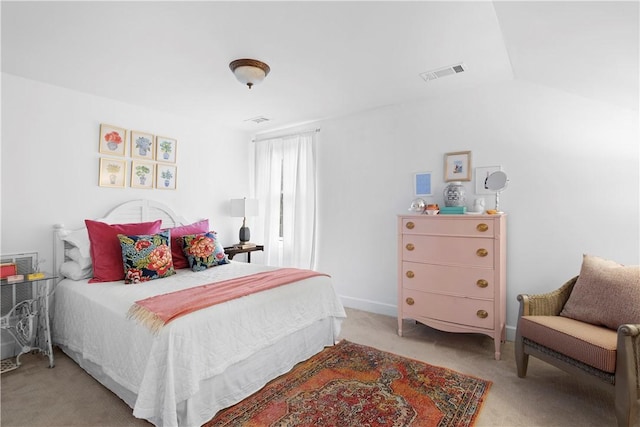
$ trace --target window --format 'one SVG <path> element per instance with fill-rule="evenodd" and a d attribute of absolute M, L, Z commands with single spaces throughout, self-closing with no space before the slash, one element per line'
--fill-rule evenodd
<path fill-rule="evenodd" d="M 315 262 L 316 198 L 315 149 L 316 131 L 259 141 L 255 142 L 255 174 L 254 193 L 264 207 L 264 215 L 260 216 L 265 247 L 265 260 L 268 265 L 285 266 L 303 268 L 313 268 Z"/>

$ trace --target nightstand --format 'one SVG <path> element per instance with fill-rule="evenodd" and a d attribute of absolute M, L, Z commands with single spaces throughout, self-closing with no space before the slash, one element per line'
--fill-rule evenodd
<path fill-rule="evenodd" d="M 30 280 L 24 274 L 24 279 L 14 283 L 10 283 L 4 278 L 0 283 L 1 287 L 14 286 L 14 294 L 17 287 L 32 286 L 32 297 L 19 302 L 5 315 L 0 318 L 0 328 L 7 331 L 20 347 L 20 352 L 15 359 L 15 363 L 8 359 L 2 361 L 2 373 L 18 368 L 20 364 L 20 356 L 33 350 L 37 350 L 48 357 L 50 369 L 54 367 L 54 359 L 51 340 L 49 316 L 49 299 L 53 293 L 51 283 L 57 276 L 50 274 L 45 274 L 40 277 Z"/>
<path fill-rule="evenodd" d="M 235 255 L 243 253 L 247 253 L 247 262 L 250 263 L 251 261 L 251 252 L 256 251 L 264 251 L 264 245 L 257 245 L 255 246 L 242 248 L 244 247 L 236 246 L 225 247 L 224 250 L 229 259 L 232 260 Z"/>

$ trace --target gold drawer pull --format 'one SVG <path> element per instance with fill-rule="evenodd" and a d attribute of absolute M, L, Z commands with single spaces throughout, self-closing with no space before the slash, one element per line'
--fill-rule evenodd
<path fill-rule="evenodd" d="M 416 248 L 415 247 L 412 243 L 408 243 L 406 246 L 406 248 L 408 251 L 412 251 Z"/>
<path fill-rule="evenodd" d="M 416 225 L 412 222 L 410 221 L 406 223 L 406 228 L 409 229 L 413 229 L 415 226 Z"/>
<path fill-rule="evenodd" d="M 486 257 L 488 255 L 488 251 L 486 249 L 482 248 L 481 248 L 476 251 L 476 255 L 480 257 Z"/>
<path fill-rule="evenodd" d="M 486 232 L 488 229 L 489 228 L 487 224 L 483 223 L 481 223 L 476 226 L 476 229 L 481 232 Z"/>
<path fill-rule="evenodd" d="M 483 279 L 478 279 L 476 285 L 481 288 L 486 288 L 488 285 L 488 281 Z"/>
<path fill-rule="evenodd" d="M 409 271 L 406 272 L 406 277 L 410 278 L 414 278 L 415 276 L 414 272 L 409 270 Z"/>
<path fill-rule="evenodd" d="M 413 298 L 409 297 L 410 298 L 406 298 L 406 303 L 409 305 L 414 305 L 415 302 Z"/>
<path fill-rule="evenodd" d="M 484 310 L 478 310 L 476 314 L 478 318 L 484 319 L 488 317 L 488 312 Z"/>

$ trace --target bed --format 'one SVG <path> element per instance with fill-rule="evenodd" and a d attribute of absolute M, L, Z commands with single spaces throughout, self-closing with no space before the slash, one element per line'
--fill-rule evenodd
<path fill-rule="evenodd" d="M 155 331 L 127 315 L 134 302 L 152 296 L 274 270 L 270 267 L 233 261 L 200 271 L 183 268 L 171 276 L 127 286 L 122 280 L 94 284 L 76 270 L 86 268 L 78 258 L 78 251 L 86 258 L 85 230 L 70 231 L 57 224 L 54 231 L 54 256 L 56 268 L 66 276 L 56 284 L 53 315 L 53 342 L 86 371 L 133 408 L 133 415 L 161 426 L 198 426 L 208 421 L 220 410 L 236 403 L 263 387 L 270 380 L 288 371 L 296 364 L 334 344 L 346 314 L 333 289 L 330 277 L 321 275 L 233 299 L 178 317 Z M 146 200 L 136 200 L 118 206 L 98 221 L 108 224 L 140 223 L 161 218 L 163 229 L 188 227 L 190 223 L 163 204 Z"/>

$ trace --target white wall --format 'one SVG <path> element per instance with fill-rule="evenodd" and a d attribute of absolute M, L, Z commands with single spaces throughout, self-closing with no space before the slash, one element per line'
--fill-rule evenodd
<path fill-rule="evenodd" d="M 223 244 L 235 243 L 240 224 L 229 216 L 229 198 L 246 196 L 248 189 L 248 179 L 238 172 L 246 169 L 249 144 L 245 135 L 176 116 L 57 87 L 2 73 L 2 253 L 37 251 L 46 261 L 44 269 L 52 269 L 52 225 L 63 222 L 68 228 L 81 228 L 85 218 L 99 218 L 116 205 L 127 200 L 144 198 L 164 202 L 189 219 L 209 218 L 211 225 L 219 234 Z M 177 191 L 134 189 L 128 183 L 125 189 L 98 187 L 98 167 L 100 155 L 98 151 L 99 127 L 101 123 L 177 138 Z"/>
<path fill-rule="evenodd" d="M 44 271 L 53 271 L 53 224 L 62 223 L 71 228 L 84 227 L 84 218 L 99 218 L 121 202 L 143 198 L 163 202 L 190 220 L 209 218 L 212 229 L 218 232 L 224 245 L 236 242 L 239 222 L 229 217 L 229 199 L 248 195 L 248 179 L 238 172 L 246 169 L 249 144 L 246 136 L 187 119 L 41 83 L 3 73 L 2 77 L 1 240 L 0 253 L 38 252 Z M 131 189 L 128 182 L 125 189 L 98 187 L 98 143 L 100 123 L 177 138 L 177 187 L 176 191 Z M 17 353 L 13 340 L 2 330 L 2 359 Z"/>
<path fill-rule="evenodd" d="M 517 293 L 551 291 L 579 271 L 582 253 L 590 253 L 629 264 L 639 263 L 639 239 L 638 112 L 625 110 L 540 86 L 514 81 L 483 88 L 453 93 L 445 97 L 383 108 L 312 124 L 304 128 L 320 127 L 318 151 L 319 187 L 319 269 L 332 275 L 338 292 L 347 306 L 396 315 L 396 214 L 405 213 L 413 197 L 413 173 L 430 169 L 434 175 L 434 200 L 442 204 L 442 165 L 445 152 L 471 150 L 473 166 L 501 165 L 510 176 L 510 185 L 501 198 L 501 208 L 508 213 L 508 330 L 512 336 L 517 314 Z M 51 226 L 60 221 L 71 227 L 81 227 L 83 219 L 101 216 L 117 203 L 136 198 L 153 198 L 195 218 L 209 217 L 226 244 L 236 242 L 239 222 L 228 216 L 228 199 L 248 194 L 249 176 L 239 172 L 250 166 L 248 137 L 190 120 L 3 74 L 2 86 L 2 253 L 37 250 L 51 263 Z M 178 191 L 98 188 L 98 130 L 100 122 L 178 138 Z M 466 183 L 469 203 L 474 200 L 474 184 Z M 260 262 L 259 252 L 252 260 Z"/>
<path fill-rule="evenodd" d="M 435 202 L 443 204 L 443 155 L 447 152 L 472 150 L 472 167 L 501 165 L 510 178 L 509 188 L 501 194 L 501 209 L 508 213 L 507 321 L 509 337 L 513 337 L 518 307 L 516 296 L 520 293 L 538 293 L 554 289 L 579 272 L 583 252 L 631 264 L 639 264 L 639 196 L 638 113 L 517 80 L 492 86 L 451 94 L 445 97 L 380 109 L 318 123 L 321 128 L 319 148 L 319 269 L 331 274 L 338 292 L 349 306 L 392 315 L 396 315 L 396 214 L 406 213 L 413 196 L 413 173 L 421 171 L 433 171 Z M 466 183 L 468 206 L 474 202 L 474 181 Z M 489 208 L 494 202 L 492 196 L 483 196 Z"/>

